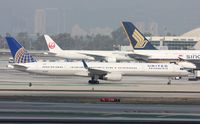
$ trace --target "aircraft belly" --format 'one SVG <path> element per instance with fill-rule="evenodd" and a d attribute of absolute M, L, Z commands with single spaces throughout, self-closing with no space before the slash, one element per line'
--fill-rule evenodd
<path fill-rule="evenodd" d="M 29 70 L 30 73 L 34 73 L 38 74 L 47 75 L 62 76 L 73 76 L 75 72 L 72 70 Z"/>
<path fill-rule="evenodd" d="M 157 59 L 149 59 L 148 62 L 153 63 L 164 63 L 177 62 L 179 60 L 166 59 L 159 59 L 161 60 Z"/>
<path fill-rule="evenodd" d="M 158 71 L 154 70 L 156 71 L 139 71 L 125 72 L 122 74 L 125 76 L 154 76 L 163 77 L 176 76 L 180 76 L 187 75 L 187 73 L 176 72 L 166 71 Z"/>
<path fill-rule="evenodd" d="M 85 59 L 90 60 L 94 60 L 94 58 L 92 57 L 81 54 L 66 54 L 68 55 L 64 54 L 58 54 L 57 56 L 64 58 L 73 59 L 78 60 Z"/>

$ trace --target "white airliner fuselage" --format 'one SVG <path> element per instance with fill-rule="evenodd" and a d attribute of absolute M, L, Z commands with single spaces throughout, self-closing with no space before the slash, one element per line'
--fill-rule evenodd
<path fill-rule="evenodd" d="M 148 49 L 143 50 L 123 51 L 102 51 L 82 50 L 62 50 L 48 35 L 44 35 L 47 45 L 49 49 L 49 53 L 53 53 L 56 56 L 64 58 L 80 60 L 84 59 L 85 60 L 104 60 L 108 62 L 125 61 L 133 61 L 139 59 L 144 60 L 148 62 L 153 62 L 157 63 L 164 62 L 174 62 L 180 59 L 189 60 L 196 63 L 200 63 L 200 51 L 198 50 L 146 50 Z"/>
<path fill-rule="evenodd" d="M 41 74 L 48 75 L 53 75 L 58 76 L 56 75 L 65 76 L 84 76 L 91 77 L 91 80 L 88 81 L 88 83 L 93 84 L 97 84 L 99 83 L 98 79 L 104 80 L 108 80 L 117 81 L 121 80 L 123 76 L 151 76 L 172 77 L 179 77 L 188 76 L 189 72 L 180 66 L 175 64 L 149 63 L 116 63 L 94 62 L 85 62 L 84 60 L 77 62 L 37 62 L 37 60 L 27 52 L 23 46 L 17 41 L 12 37 L 6 37 L 6 40 L 11 51 L 14 61 L 13 65 L 14 69 L 31 73 Z M 50 43 L 50 47 L 58 47 L 51 44 Z"/>
<path fill-rule="evenodd" d="M 48 50 L 49 48 L 49 53 L 51 53 L 55 55 L 56 56 L 68 59 L 83 60 L 81 59 L 88 60 L 97 60 L 110 62 L 123 61 L 134 61 L 135 59 L 128 56 L 127 54 L 132 52 L 118 51 L 103 51 L 85 50 L 64 50 L 59 47 L 48 35 L 44 35 L 47 44 Z"/>
<path fill-rule="evenodd" d="M 186 60 L 192 61 L 193 60 L 198 60 L 200 64 L 200 51 L 198 50 L 134 50 L 135 55 L 136 54 L 145 55 L 143 56 L 148 56 L 148 59 L 151 63 L 151 59 L 152 61 L 154 60 L 169 61 L 178 60 L 180 58 Z"/>
<path fill-rule="evenodd" d="M 91 62 L 87 62 L 88 66 L 92 69 L 100 70 L 108 72 L 108 74 L 111 74 L 115 75 L 115 74 L 123 76 L 147 76 L 176 77 L 180 76 L 180 77 L 184 76 L 188 76 L 188 71 L 184 70 L 179 66 L 175 64 L 164 64 L 144 63 L 117 63 Z M 89 74 L 88 70 L 84 68 L 83 63 L 79 62 L 36 62 L 34 63 L 24 63 L 14 64 L 14 68 L 18 70 L 24 71 L 32 73 L 48 75 L 70 76 L 89 76 Z"/>
<path fill-rule="evenodd" d="M 119 51 L 99 51 L 83 50 L 64 50 L 59 52 L 54 53 L 55 55 L 56 56 L 64 58 L 68 58 L 78 60 L 83 60 L 81 59 L 90 60 L 105 60 L 109 62 L 124 61 L 134 61 L 135 59 L 128 56 L 127 55 L 127 54 L 131 54 L 133 52 Z"/>
<path fill-rule="evenodd" d="M 122 21 L 122 26 L 134 51 L 132 55 L 130 54 L 132 57 L 138 59 L 143 60 L 149 62 L 154 62 L 158 63 L 163 62 L 174 62 L 182 60 L 185 60 L 191 63 L 190 65 L 193 64 L 198 68 L 200 67 L 200 50 L 157 50 L 150 42 L 137 28 L 133 23 L 126 21 Z"/>

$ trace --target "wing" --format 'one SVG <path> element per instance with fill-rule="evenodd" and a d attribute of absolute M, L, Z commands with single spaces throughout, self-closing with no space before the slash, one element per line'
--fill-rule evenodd
<path fill-rule="evenodd" d="M 100 76 L 105 75 L 109 73 L 108 71 L 101 70 L 99 69 L 89 68 L 85 61 L 83 60 L 82 60 L 84 67 L 84 68 L 88 70 L 90 76 L 96 75 Z"/>
<path fill-rule="evenodd" d="M 126 54 L 131 58 L 133 58 L 137 60 L 145 61 L 145 62 L 149 60 L 149 56 L 145 55 L 138 54 L 132 53 L 130 54 Z"/>
<path fill-rule="evenodd" d="M 79 53 L 82 54 L 95 58 L 94 59 L 98 61 L 106 60 L 106 57 L 108 56 L 99 55 L 86 53 Z"/>
<path fill-rule="evenodd" d="M 13 64 L 14 69 L 18 70 L 23 71 L 27 70 L 27 67 L 22 65 L 17 64 Z"/>
<path fill-rule="evenodd" d="M 188 65 L 182 65 L 184 68 L 184 66 L 188 67 L 188 66 L 192 69 L 200 69 L 200 65 L 199 60 L 186 60 L 180 57 L 177 59 L 179 59 L 179 63 L 182 62 L 188 62 L 186 64 Z"/>
<path fill-rule="evenodd" d="M 102 75 L 106 75 L 108 72 L 109 74 L 109 72 L 102 70 L 89 68 L 88 67 L 89 75 L 97 75 L 101 76 Z"/>

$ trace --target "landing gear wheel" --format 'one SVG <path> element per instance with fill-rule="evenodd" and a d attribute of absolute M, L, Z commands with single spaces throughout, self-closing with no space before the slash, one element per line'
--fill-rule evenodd
<path fill-rule="evenodd" d="M 89 80 L 88 83 L 91 84 L 99 84 L 99 81 L 97 80 Z"/>
<path fill-rule="evenodd" d="M 88 83 L 91 84 L 92 84 L 92 80 L 89 80 Z"/>
<path fill-rule="evenodd" d="M 168 77 L 168 80 L 167 85 L 171 85 L 171 80 L 174 78 Z"/>
<path fill-rule="evenodd" d="M 97 75 L 95 75 L 90 78 L 92 79 L 87 82 L 90 84 L 99 84 L 99 80 L 98 82 L 99 76 Z"/>
<path fill-rule="evenodd" d="M 169 80 L 167 84 L 167 85 L 171 85 L 171 80 Z"/>

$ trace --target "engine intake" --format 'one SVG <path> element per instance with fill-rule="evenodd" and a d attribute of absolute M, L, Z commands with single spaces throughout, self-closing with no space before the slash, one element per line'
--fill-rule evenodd
<path fill-rule="evenodd" d="M 105 80 L 114 81 L 118 81 L 122 80 L 122 75 L 118 73 L 110 73 L 106 75 L 99 79 Z"/>

